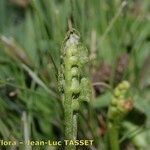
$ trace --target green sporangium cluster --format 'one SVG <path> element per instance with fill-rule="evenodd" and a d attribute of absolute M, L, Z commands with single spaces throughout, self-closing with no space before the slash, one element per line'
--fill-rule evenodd
<path fill-rule="evenodd" d="M 88 79 L 85 67 L 85 64 L 89 63 L 88 62 L 88 51 L 79 41 L 79 34 L 78 36 L 73 29 L 73 31 L 70 31 L 65 39 L 64 45 L 62 53 L 63 54 L 62 57 L 61 67 L 59 75 L 59 89 L 61 92 L 63 96 L 63 102 L 64 104 L 65 94 L 65 93 L 68 94 L 70 93 L 72 101 L 72 105 L 76 111 L 78 109 L 80 108 L 76 106 L 79 106 L 82 101 L 87 101 L 87 103 L 90 99 L 91 93 L 91 87 L 89 79 Z"/>
<path fill-rule="evenodd" d="M 118 122 L 132 109 L 133 105 L 131 99 L 132 98 L 126 97 L 126 94 L 130 87 L 130 85 L 128 81 L 122 81 L 114 90 L 114 94 L 113 94 L 111 102 L 109 107 L 108 114 L 108 120 L 111 122 Z"/>

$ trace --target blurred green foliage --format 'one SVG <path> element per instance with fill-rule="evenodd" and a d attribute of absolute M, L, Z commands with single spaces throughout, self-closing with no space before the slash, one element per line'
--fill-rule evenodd
<path fill-rule="evenodd" d="M 139 150 L 149 150 L 150 140 L 150 88 L 149 90 L 150 82 L 150 50 L 150 5 L 149 0 L 130 0 L 126 1 L 116 0 L 42 0 L 0 0 L 0 139 L 12 140 L 13 139 L 19 140 L 36 139 L 54 139 L 56 140 L 63 139 L 63 112 L 59 94 L 57 88 L 57 73 L 60 63 L 60 49 L 68 28 L 70 24 L 80 32 L 83 43 L 88 48 L 90 55 L 97 56 L 91 62 L 91 70 L 95 70 L 104 62 L 111 64 L 114 71 L 118 56 L 128 52 L 129 58 L 129 62 L 123 75 L 122 79 L 126 79 L 131 83 L 132 87 L 130 92 L 133 96 L 134 104 L 134 110 L 122 124 L 121 136 L 120 141 L 124 149 L 130 150 L 132 148 Z M 88 149 L 105 149 L 106 144 L 100 132 L 102 127 L 99 118 L 102 114 L 105 120 L 106 112 L 110 97 L 110 91 L 106 90 L 104 94 L 100 95 L 93 100 L 91 105 L 81 113 L 79 120 L 79 128 L 78 135 L 80 139 L 86 138 L 90 138 L 95 140 L 94 146 Z M 20 145 L 18 149 L 23 149 L 27 150 L 34 149 L 54 149 L 57 147 L 33 147 Z M 111 90 L 113 87 L 114 78 L 112 74 L 110 85 Z M 18 147 L 8 147 L 10 150 Z"/>

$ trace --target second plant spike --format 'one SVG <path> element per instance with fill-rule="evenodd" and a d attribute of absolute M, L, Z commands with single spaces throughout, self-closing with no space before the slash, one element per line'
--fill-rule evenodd
<path fill-rule="evenodd" d="M 107 120 L 108 120 L 107 123 L 108 131 L 109 141 L 110 149 L 113 150 L 120 150 L 119 143 L 119 130 L 121 122 L 127 114 L 128 113 L 130 112 L 133 107 L 133 103 L 131 98 L 127 96 L 126 95 L 129 90 L 130 85 L 128 81 L 122 81 L 122 82 L 118 84 L 118 85 L 114 90 L 111 102 L 108 109 Z"/>

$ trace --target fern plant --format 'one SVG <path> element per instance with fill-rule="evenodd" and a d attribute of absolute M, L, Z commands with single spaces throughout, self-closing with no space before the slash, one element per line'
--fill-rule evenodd
<path fill-rule="evenodd" d="M 130 97 L 126 96 L 126 94 L 129 90 L 130 85 L 128 81 L 122 81 L 122 82 L 118 84 L 118 85 L 114 90 L 114 91 L 111 102 L 108 109 L 107 120 L 108 118 L 107 125 L 108 129 L 109 143 L 111 150 L 119 150 L 119 131 L 120 123 L 128 112 L 133 108 L 133 104 Z"/>
<path fill-rule="evenodd" d="M 61 66 L 59 72 L 59 89 L 61 93 L 62 97 L 63 104 L 64 110 L 65 133 L 65 139 L 70 140 L 75 140 L 77 137 L 77 123 L 78 111 L 82 102 L 85 101 L 89 102 L 91 97 L 91 88 L 90 81 L 85 72 L 87 70 L 85 66 L 88 62 L 88 52 L 86 48 L 80 43 L 80 37 L 78 33 L 73 29 L 69 31 L 67 35 L 63 44 L 62 51 L 62 57 Z M 75 146 L 67 146 L 66 144 L 66 150 L 72 150 L 76 149 Z"/>

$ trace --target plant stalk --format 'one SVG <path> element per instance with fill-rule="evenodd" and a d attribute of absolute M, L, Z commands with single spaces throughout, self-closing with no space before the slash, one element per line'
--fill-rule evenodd
<path fill-rule="evenodd" d="M 108 126 L 108 130 L 109 134 L 108 132 L 109 136 L 108 134 L 109 138 L 109 141 L 111 149 L 112 150 L 119 150 L 120 149 L 119 146 L 119 139 L 118 126 L 114 123 L 115 124 L 109 123 Z"/>
<path fill-rule="evenodd" d="M 90 82 L 84 71 L 84 67 L 87 62 L 88 64 L 88 55 L 87 57 L 88 52 L 86 48 L 79 42 L 79 35 L 75 33 L 77 31 L 73 30 L 69 32 L 69 33 L 65 39 L 64 43 L 63 52 L 63 58 L 60 70 L 59 77 L 59 89 L 61 93 L 63 98 L 64 109 L 64 113 L 65 133 L 65 140 L 76 140 L 77 136 L 77 118 L 78 112 L 80 108 L 80 104 L 84 101 L 89 102 L 89 101 L 91 97 L 91 89 Z M 65 145 L 65 150 L 76 150 L 76 146 L 74 145 Z"/>

